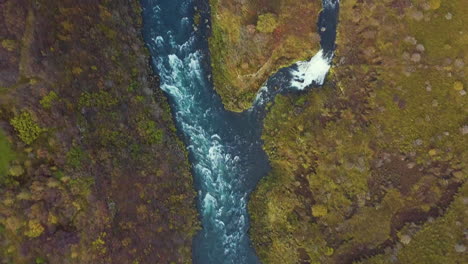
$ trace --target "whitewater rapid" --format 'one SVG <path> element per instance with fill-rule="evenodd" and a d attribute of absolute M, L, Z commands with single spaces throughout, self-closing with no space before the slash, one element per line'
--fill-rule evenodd
<path fill-rule="evenodd" d="M 209 77 L 211 73 L 207 37 L 209 33 L 209 4 L 193 0 L 142 0 L 144 24 L 143 35 L 150 51 L 155 72 L 159 75 L 161 89 L 167 94 L 177 126 L 187 146 L 198 197 L 197 204 L 203 229 L 194 237 L 193 250 L 193 262 L 200 264 L 227 264 L 260 263 L 248 237 L 249 219 L 247 209 L 248 196 L 254 189 L 260 179 L 269 172 L 268 160 L 262 148 L 261 136 L 262 126 L 266 103 L 271 102 L 277 94 L 323 84 L 331 64 L 333 52 L 329 46 L 322 44 L 322 49 L 309 61 L 299 62 L 274 74 L 259 91 L 251 109 L 242 113 L 232 113 L 225 110 L 219 97 L 214 90 Z M 333 0 L 324 0 L 324 14 L 328 10 L 336 13 L 337 2 Z M 193 18 L 196 11 L 201 17 L 202 24 L 195 30 Z M 322 40 L 328 36 L 324 35 Z"/>

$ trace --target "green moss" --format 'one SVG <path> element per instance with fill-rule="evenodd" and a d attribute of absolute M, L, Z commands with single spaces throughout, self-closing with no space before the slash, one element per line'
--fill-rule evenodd
<path fill-rule="evenodd" d="M 1 46 L 11 52 L 12 51 L 14 51 L 17 47 L 16 41 L 14 40 L 6 39 L 1 41 Z"/>
<path fill-rule="evenodd" d="M 9 175 L 14 177 L 18 177 L 24 174 L 24 172 L 25 172 L 23 167 L 19 165 L 14 165 L 12 166 L 11 166 L 8 172 Z"/>
<path fill-rule="evenodd" d="M 28 145 L 33 143 L 45 129 L 41 128 L 33 119 L 32 115 L 28 111 L 23 111 L 22 113 L 16 116 L 10 120 L 10 124 L 14 127 L 18 134 L 21 140 Z"/>
<path fill-rule="evenodd" d="M 319 217 L 326 216 L 328 212 L 327 207 L 326 207 L 322 205 L 314 205 L 312 208 L 312 215 L 315 217 Z"/>
<path fill-rule="evenodd" d="M 84 159 L 85 159 L 86 155 L 84 151 L 79 147 L 73 146 L 66 155 L 67 162 L 67 166 L 68 165 L 74 168 L 80 168 Z"/>
<path fill-rule="evenodd" d="M 91 192 L 92 185 L 93 186 L 94 186 L 95 182 L 93 177 L 82 177 L 80 178 L 72 179 L 69 183 L 71 190 L 72 194 L 79 195 L 83 197 L 87 197 Z"/>
<path fill-rule="evenodd" d="M 99 29 L 108 39 L 113 40 L 117 37 L 117 32 L 111 28 L 107 26 L 106 25 L 101 23 L 97 25 Z"/>
<path fill-rule="evenodd" d="M 46 262 L 46 260 L 45 259 L 41 257 L 37 257 L 35 261 L 36 264 L 45 264 Z"/>
<path fill-rule="evenodd" d="M 271 33 L 277 28 L 278 24 L 278 19 L 276 15 L 271 13 L 267 13 L 265 14 L 259 15 L 256 28 L 259 31 L 263 33 Z"/>
<path fill-rule="evenodd" d="M 25 232 L 25 235 L 30 238 L 36 238 L 40 236 L 44 231 L 45 230 L 41 223 L 37 220 L 29 220 L 28 224 L 28 228 Z"/>
<path fill-rule="evenodd" d="M 138 122 L 137 126 L 137 130 L 141 137 L 145 139 L 147 143 L 152 144 L 159 144 L 162 142 L 164 133 L 162 129 L 157 128 L 157 123 L 151 120 L 143 120 Z"/>
<path fill-rule="evenodd" d="M 132 81 L 128 87 L 127 91 L 130 92 L 135 92 L 138 88 L 139 86 L 140 88 L 140 84 L 136 81 Z"/>
<path fill-rule="evenodd" d="M 4 178 L 7 174 L 10 162 L 14 159 L 15 156 L 13 151 L 11 149 L 10 143 L 8 139 L 4 133 L 0 129 L 0 183 L 2 183 Z"/>
<path fill-rule="evenodd" d="M 53 105 L 59 98 L 57 94 L 53 91 L 50 91 L 47 95 L 43 97 L 40 101 L 41 106 L 45 109 L 50 109 Z"/>
<path fill-rule="evenodd" d="M 79 99 L 79 106 L 82 107 L 90 107 L 109 108 L 118 104 L 119 100 L 112 95 L 108 92 L 102 90 L 98 92 L 88 93 L 89 92 L 82 93 Z"/>

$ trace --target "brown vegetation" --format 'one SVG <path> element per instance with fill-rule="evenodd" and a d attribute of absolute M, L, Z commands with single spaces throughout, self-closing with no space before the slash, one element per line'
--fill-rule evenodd
<path fill-rule="evenodd" d="M 318 48 L 319 36 L 316 32 L 316 23 L 321 6 L 321 1 L 271 0 L 254 0 L 244 1 L 222 0 L 210 0 L 212 21 L 212 35 L 209 40 L 212 63 L 214 85 L 216 90 L 220 95 L 226 108 L 233 111 L 241 111 L 250 107 L 257 91 L 272 73 L 299 60 L 303 60 L 314 55 Z"/>
<path fill-rule="evenodd" d="M 466 205 L 468 165 L 466 73 L 467 75 L 468 46 L 466 30 L 468 7 L 463 1 L 408 1 L 404 0 L 364 1 L 341 1 L 337 56 L 332 73 L 323 89 L 302 95 L 278 97 L 265 122 L 265 148 L 272 162 L 273 171 L 261 184 L 253 196 L 249 207 L 252 215 L 252 236 L 259 255 L 265 263 L 467 263 L 465 230 L 467 225 Z"/>
<path fill-rule="evenodd" d="M 191 263 L 191 241 L 197 225 L 191 177 L 184 148 L 175 135 L 175 130 L 166 101 L 148 67 L 149 58 L 139 34 L 141 25 L 140 8 L 137 1 L 19 0 L 0 0 L 0 263 L 126 263 Z"/>

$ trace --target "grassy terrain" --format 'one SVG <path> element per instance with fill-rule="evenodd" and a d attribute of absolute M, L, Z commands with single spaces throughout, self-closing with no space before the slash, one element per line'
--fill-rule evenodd
<path fill-rule="evenodd" d="M 262 181 L 252 198 L 249 207 L 252 218 L 251 234 L 257 251 L 264 263 L 467 263 L 465 230 L 467 225 L 466 205 L 468 166 L 468 98 L 466 94 L 467 80 L 468 47 L 466 25 L 468 21 L 468 7 L 462 0 L 448 1 L 400 1 L 358 1 L 348 0 L 341 2 L 337 57 L 326 87 L 306 94 L 278 97 L 265 122 L 264 141 L 273 169 L 270 175 Z"/>
<path fill-rule="evenodd" d="M 0 1 L 0 264 L 59 263 L 132 263 L 190 263 L 192 237 L 198 226 L 194 200 L 195 195 L 184 146 L 177 138 L 168 105 L 149 66 L 149 56 L 140 35 L 141 19 L 139 1 L 19 0 Z"/>
<path fill-rule="evenodd" d="M 282 67 L 287 66 L 299 60 L 307 59 L 314 55 L 318 48 L 320 38 L 316 31 L 316 24 L 321 5 L 321 1 L 308 1 L 282 0 L 268 1 L 262 0 L 246 1 L 242 2 L 231 0 L 210 0 L 212 21 L 212 35 L 209 40 L 212 64 L 214 85 L 216 90 L 220 95 L 226 108 L 233 111 L 241 111 L 250 107 L 257 91 L 270 75 Z"/>

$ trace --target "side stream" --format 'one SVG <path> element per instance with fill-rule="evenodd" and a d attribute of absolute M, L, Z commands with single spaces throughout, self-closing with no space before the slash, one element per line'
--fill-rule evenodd
<path fill-rule="evenodd" d="M 322 85 L 330 67 L 334 51 L 338 6 L 338 0 L 323 0 L 323 9 L 318 24 L 319 28 L 325 27 L 326 31 L 321 31 L 321 50 L 309 61 L 296 63 L 275 73 L 259 91 L 252 108 L 242 113 L 233 113 L 225 110 L 212 85 L 209 53 L 207 39 L 209 35 L 209 9 L 207 1 L 185 0 L 142 0 L 144 22 L 143 35 L 150 51 L 155 72 L 160 76 L 161 87 L 168 96 L 175 120 L 189 151 L 195 185 L 198 195 L 198 208 L 203 229 L 194 237 L 193 262 L 203 264 L 234 263 L 260 263 L 248 237 L 249 219 L 247 209 L 248 196 L 254 189 L 261 178 L 269 172 L 268 159 L 262 148 L 261 136 L 263 119 L 266 113 L 265 107 L 279 93 L 286 93 Z M 196 8 L 201 14 L 201 21 L 207 21 L 195 29 L 193 19 Z"/>

